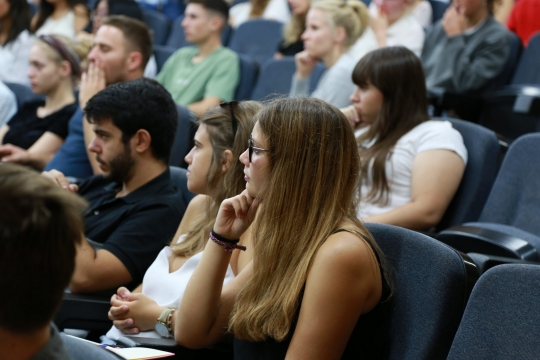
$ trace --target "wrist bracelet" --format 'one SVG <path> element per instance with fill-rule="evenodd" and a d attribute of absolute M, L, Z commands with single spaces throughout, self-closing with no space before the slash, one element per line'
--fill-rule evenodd
<path fill-rule="evenodd" d="M 230 240 L 220 236 L 221 239 L 225 239 L 228 241 L 223 241 L 217 238 L 216 236 L 217 234 L 212 230 L 210 233 L 210 239 L 217 244 L 224 247 L 224 251 L 231 253 L 234 249 L 238 249 L 244 251 L 246 250 L 246 247 L 237 244 L 239 240 L 236 240 L 236 242 L 233 242 Z"/>
<path fill-rule="evenodd" d="M 226 243 L 235 244 L 239 242 L 241 240 L 237 239 L 231 239 L 233 240 L 224 237 L 218 234 L 212 228 L 211 232 L 211 236 L 213 236 L 218 240 Z"/>

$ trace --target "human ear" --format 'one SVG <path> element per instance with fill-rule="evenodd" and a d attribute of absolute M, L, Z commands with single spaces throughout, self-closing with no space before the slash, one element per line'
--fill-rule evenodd
<path fill-rule="evenodd" d="M 225 173 L 226 171 L 231 165 L 234 159 L 234 157 L 232 151 L 228 150 L 226 150 L 223 152 L 222 159 L 222 173 Z"/>
<path fill-rule="evenodd" d="M 71 75 L 72 69 L 71 65 L 68 61 L 64 60 L 60 65 L 60 72 L 63 77 L 68 77 Z"/>
<path fill-rule="evenodd" d="M 224 25 L 224 21 L 221 17 L 217 16 L 212 16 L 210 19 L 210 26 L 213 31 L 216 31 L 221 29 Z"/>
<path fill-rule="evenodd" d="M 131 141 L 133 141 L 132 146 L 135 150 L 138 153 L 142 153 L 150 149 L 151 147 L 151 136 L 148 131 L 143 129 L 139 129 L 133 136 Z"/>
<path fill-rule="evenodd" d="M 136 70 L 140 68 L 143 60 L 142 58 L 142 54 L 139 52 L 131 52 L 128 57 L 127 62 L 127 70 L 131 72 Z"/>
<path fill-rule="evenodd" d="M 336 43 L 343 43 L 345 40 L 347 35 L 345 30 L 343 26 L 342 28 L 341 26 L 335 29 L 335 39 Z"/>

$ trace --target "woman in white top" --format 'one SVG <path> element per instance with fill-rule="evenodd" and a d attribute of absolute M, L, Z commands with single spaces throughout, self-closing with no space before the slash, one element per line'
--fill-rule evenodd
<path fill-rule="evenodd" d="M 287 23 L 291 16 L 287 1 L 285 0 L 253 0 L 237 4 L 231 7 L 229 13 L 231 26 L 236 28 L 246 21 L 259 18 L 278 21 L 283 23 Z"/>
<path fill-rule="evenodd" d="M 30 85 L 29 79 L 26 75 L 28 68 L 28 59 L 31 46 L 35 39 L 30 32 L 30 9 L 27 1 L 11 0 L 0 0 L 0 81 L 9 82 L 14 82 L 26 85 Z"/>
<path fill-rule="evenodd" d="M 52 34 L 61 35 L 73 39 L 75 39 L 77 33 L 84 29 L 87 25 L 89 21 L 88 11 L 82 0 L 41 0 L 38 11 L 32 20 L 32 30 L 38 35 L 48 35 Z"/>
<path fill-rule="evenodd" d="M 420 56 L 425 38 L 425 33 L 423 27 L 411 12 L 413 5 L 410 0 L 374 0 L 370 5 L 370 22 L 369 27 L 364 34 L 352 47 L 350 52 L 356 61 L 360 60 L 364 55 L 373 50 L 388 46 L 403 46 L 411 50 L 418 56 Z"/>
<path fill-rule="evenodd" d="M 224 199 L 240 193 L 245 187 L 243 165 L 238 159 L 240 154 L 244 151 L 255 122 L 255 115 L 263 106 L 255 101 L 239 102 L 233 101 L 207 111 L 200 119 L 200 125 L 195 135 L 195 145 L 185 159 L 188 164 L 188 190 L 198 194 L 190 203 L 170 247 L 165 247 L 147 271 L 141 285 L 131 292 L 123 287 L 119 288 L 116 295 L 112 296 L 109 317 L 113 321 L 114 327 L 107 333 L 107 337 L 115 340 L 124 334 L 139 334 L 144 337 L 159 337 L 154 327 L 159 316 L 170 308 L 177 309 L 186 286 L 201 257 L 217 214 L 219 206 Z M 239 244 L 247 247 L 247 251 L 235 251 L 228 267 L 225 282 L 230 280 L 247 265 L 251 258 L 251 234 L 249 230 L 242 235 Z"/>
<path fill-rule="evenodd" d="M 427 230 L 438 224 L 451 201 L 461 181 L 467 160 L 467 153 L 461 136 L 447 121 L 431 121 L 428 116 L 425 80 L 420 60 L 409 50 L 403 47 L 389 47 L 373 51 L 360 60 L 353 72 L 353 81 L 358 87 L 351 97 L 353 106 L 343 111 L 355 128 L 365 175 L 362 186 L 362 195 L 358 215 L 363 221 L 385 223 L 418 230 Z"/>
<path fill-rule="evenodd" d="M 314 97 L 325 101 L 337 107 L 343 107 L 350 104 L 349 95 L 354 89 L 354 85 L 351 80 L 352 71 L 356 62 L 346 51 L 362 34 L 366 28 L 368 21 L 367 9 L 363 3 L 357 0 L 349 0 L 344 3 L 339 0 L 323 0 L 313 3 L 306 17 L 306 29 L 302 35 L 305 50 L 295 55 L 296 67 L 289 96 L 293 97 L 310 95 Z M 312 72 L 318 61 L 322 61 L 327 69 L 319 81 L 313 93 L 309 95 L 309 85 Z"/>

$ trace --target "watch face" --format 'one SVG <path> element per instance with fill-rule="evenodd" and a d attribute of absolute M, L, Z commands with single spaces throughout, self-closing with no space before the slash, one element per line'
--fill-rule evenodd
<path fill-rule="evenodd" d="M 167 337 L 170 336 L 169 331 L 165 325 L 166 324 L 160 323 L 162 322 L 157 322 L 155 325 L 155 330 L 159 335 L 163 337 Z"/>

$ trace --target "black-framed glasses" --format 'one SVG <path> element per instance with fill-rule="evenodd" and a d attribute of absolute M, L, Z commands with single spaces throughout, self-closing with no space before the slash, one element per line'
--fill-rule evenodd
<path fill-rule="evenodd" d="M 237 137 L 236 136 L 237 130 L 237 126 L 238 126 L 234 111 L 234 106 L 238 105 L 238 101 L 234 100 L 233 101 L 227 102 L 222 102 L 220 105 L 221 108 L 224 108 L 228 106 L 230 110 L 231 121 L 233 133 L 233 138 Z"/>
<path fill-rule="evenodd" d="M 248 141 L 248 147 L 249 161 L 251 164 L 252 160 L 252 156 L 254 148 L 257 151 L 268 151 L 268 150 L 256 147 L 253 146 L 253 142 L 252 135 L 250 135 L 250 137 Z"/>

